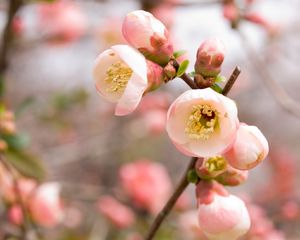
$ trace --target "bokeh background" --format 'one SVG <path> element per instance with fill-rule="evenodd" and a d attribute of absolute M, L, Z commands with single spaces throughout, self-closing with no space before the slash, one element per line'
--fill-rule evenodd
<path fill-rule="evenodd" d="M 115 43 L 126 43 L 121 34 L 122 21 L 128 12 L 143 8 L 150 11 L 167 25 L 177 50 L 186 50 L 186 56 L 190 61 L 189 71 L 192 71 L 197 49 L 203 40 L 212 37 L 219 37 L 227 48 L 221 75 L 229 77 L 236 64 L 241 67 L 242 72 L 229 96 L 237 102 L 240 120 L 259 127 L 268 139 L 270 146 L 270 156 L 260 165 L 250 172 L 248 180 L 240 186 L 228 190 L 243 197 L 253 209 L 253 219 L 258 223 L 244 239 L 258 240 L 273 239 L 300 239 L 299 181 L 300 127 L 299 96 L 300 28 L 300 2 L 296 0 L 274 0 L 236 1 L 235 5 L 242 14 L 254 13 L 264 21 L 241 19 L 238 24 L 231 22 L 224 12 L 227 1 L 205 0 L 150 1 L 109 0 L 105 1 L 91 0 L 64 1 L 75 7 L 77 21 L 53 19 L 52 25 L 46 21 L 40 8 L 46 1 L 24 1 L 12 25 L 14 36 L 10 39 L 7 68 L 0 74 L 5 86 L 3 100 L 7 108 L 15 113 L 19 144 L 41 162 L 46 170 L 45 181 L 55 181 L 61 183 L 66 215 L 65 221 L 52 229 L 40 229 L 46 239 L 88 239 L 92 240 L 139 239 L 139 234 L 144 234 L 153 216 L 144 209 L 136 208 L 131 200 L 122 191 L 119 175 L 121 165 L 142 159 L 146 159 L 163 164 L 175 186 L 188 163 L 188 158 L 177 151 L 170 141 L 164 129 L 164 115 L 173 99 L 188 88 L 181 80 L 175 79 L 149 95 L 140 108 L 129 116 L 117 117 L 113 115 L 114 105 L 107 102 L 97 94 L 92 77 L 93 61 L 99 53 Z M 120 228 L 107 219 L 97 206 L 99 199 L 105 194 L 112 195 L 134 210 L 138 220 L 136 224 L 127 228 Z M 185 203 L 182 209 L 175 210 L 164 224 L 157 239 L 203 239 L 195 234 L 190 236 L 182 234 L 184 227 L 179 219 L 185 212 L 195 209 L 194 187 L 190 186 L 185 193 Z M 17 231 L 9 222 L 2 206 L 0 228 L 0 237 L 5 239 L 5 233 Z M 2 0 L 0 4 L 0 28 L 4 31 L 7 20 L 8 1 Z M 67 36 L 55 36 L 55 27 L 60 28 L 65 24 L 66 29 L 79 28 Z M 147 109 L 160 111 L 147 115 Z"/>

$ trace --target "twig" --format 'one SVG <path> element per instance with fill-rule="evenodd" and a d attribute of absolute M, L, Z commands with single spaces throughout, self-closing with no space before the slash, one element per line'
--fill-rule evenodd
<path fill-rule="evenodd" d="M 3 76 L 5 71 L 7 67 L 8 56 L 8 52 L 10 47 L 13 34 L 12 29 L 13 18 L 22 5 L 22 1 L 20 0 L 8 0 L 9 4 L 7 15 L 7 19 L 2 38 L 2 44 L 0 50 L 0 96 L 1 98 L 3 94 L 4 82 L 4 78 Z"/>
<path fill-rule="evenodd" d="M 198 88 L 194 81 L 193 80 L 188 74 L 184 73 L 180 78 L 188 85 L 193 89 L 197 89 Z"/>
<path fill-rule="evenodd" d="M 150 228 L 148 234 L 145 239 L 145 240 L 149 240 L 153 239 L 153 238 L 160 226 L 163 221 L 171 210 L 182 193 L 185 190 L 189 183 L 187 177 L 188 172 L 194 168 L 196 161 L 199 158 L 195 157 L 192 157 L 188 166 L 184 174 L 176 188 L 176 189 L 173 194 L 164 207 L 159 214 L 158 214 Z"/>
<path fill-rule="evenodd" d="M 242 42 L 246 48 L 252 64 L 256 69 L 256 70 L 261 76 L 262 81 L 280 106 L 286 111 L 290 113 L 296 117 L 300 119 L 300 108 L 299 103 L 297 103 L 294 99 L 290 97 L 283 87 L 276 81 L 274 79 L 272 75 L 269 70 L 265 67 L 266 65 L 259 55 L 258 55 L 256 51 L 249 43 L 244 35 L 240 32 L 239 31 L 242 41 Z"/>
<path fill-rule="evenodd" d="M 236 66 L 230 77 L 227 82 L 223 89 L 222 94 L 226 96 L 229 92 L 233 86 L 238 77 L 241 72 L 240 67 L 238 66 Z"/>

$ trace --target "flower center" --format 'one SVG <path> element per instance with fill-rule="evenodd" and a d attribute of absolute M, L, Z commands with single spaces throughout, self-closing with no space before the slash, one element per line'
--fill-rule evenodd
<path fill-rule="evenodd" d="M 107 70 L 106 73 L 106 77 L 104 81 L 109 84 L 109 85 L 106 90 L 106 91 L 111 93 L 118 92 L 123 92 L 133 72 L 131 68 L 128 67 L 128 65 L 121 61 L 118 61 L 110 66 Z"/>
<path fill-rule="evenodd" d="M 193 110 L 190 115 L 187 122 L 185 130 L 185 132 L 190 138 L 195 139 L 205 139 L 203 140 L 209 139 L 217 127 L 218 125 L 218 112 L 210 106 L 206 104 L 200 104 L 202 105 L 197 105 L 193 106 Z"/>
<path fill-rule="evenodd" d="M 209 170 L 207 171 L 211 172 L 225 170 L 226 166 L 227 166 L 227 162 L 224 157 L 220 156 L 210 157 L 205 163 L 205 167 Z"/>

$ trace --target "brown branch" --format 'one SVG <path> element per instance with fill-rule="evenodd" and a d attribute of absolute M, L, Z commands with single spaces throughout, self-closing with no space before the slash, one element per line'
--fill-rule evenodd
<path fill-rule="evenodd" d="M 255 49 L 250 45 L 246 37 L 240 32 L 240 36 L 249 56 L 252 64 L 260 75 L 263 82 L 274 98 L 277 102 L 282 108 L 283 109 L 296 117 L 300 119 L 300 108 L 299 103 L 297 103 L 294 99 L 290 97 L 283 87 L 275 80 L 270 72 L 267 67 L 265 63 L 257 53 Z"/>
<path fill-rule="evenodd" d="M 240 67 L 238 66 L 236 66 L 230 77 L 227 82 L 223 89 L 222 94 L 226 96 L 229 92 L 233 86 L 238 77 L 241 72 Z"/>
<path fill-rule="evenodd" d="M 149 240 L 153 239 L 153 238 L 160 226 L 163 221 L 169 213 L 184 190 L 185 190 L 189 183 L 187 178 L 188 172 L 194 168 L 196 161 L 198 158 L 196 157 L 192 157 L 188 166 L 185 172 L 176 188 L 174 192 L 164 207 L 159 214 L 158 214 L 150 228 L 148 234 L 145 239 L 145 240 Z"/>
<path fill-rule="evenodd" d="M 163 208 L 160 212 L 156 217 L 149 230 L 145 239 L 146 240 L 152 240 L 162 223 L 174 206 L 177 200 L 189 184 L 188 179 L 188 175 L 189 171 L 194 169 L 195 165 L 196 162 L 198 158 L 196 157 L 192 157 L 188 166 L 183 176 L 176 187 L 174 192 Z M 223 95 L 227 95 L 230 90 L 237 79 L 241 71 L 239 67 L 237 66 L 234 70 L 226 84 L 224 88 L 222 93 Z M 191 88 L 196 89 L 198 88 L 193 81 L 185 72 L 181 77 Z"/>

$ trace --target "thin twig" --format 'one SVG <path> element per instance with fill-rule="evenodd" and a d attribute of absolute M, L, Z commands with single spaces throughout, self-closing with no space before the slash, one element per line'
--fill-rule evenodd
<path fill-rule="evenodd" d="M 146 236 L 145 240 L 149 240 L 153 239 L 153 238 L 160 226 L 163 221 L 171 210 L 182 193 L 185 190 L 189 183 L 187 177 L 188 172 L 193 169 L 198 158 L 196 157 L 192 157 L 188 166 L 185 172 L 176 188 L 176 189 L 173 194 L 164 207 L 159 214 L 158 214 L 150 228 L 147 236 Z"/>
<path fill-rule="evenodd" d="M 184 73 L 180 78 L 188 85 L 193 89 L 197 89 L 198 88 L 194 81 L 193 80 L 188 74 Z"/>
<path fill-rule="evenodd" d="M 246 37 L 240 32 L 239 32 L 241 37 L 242 41 L 241 41 L 244 45 L 250 58 L 252 64 L 255 68 L 256 70 L 261 76 L 262 81 L 280 106 L 286 111 L 290 113 L 296 117 L 300 119 L 300 105 L 292 98 L 289 95 L 281 85 L 275 80 L 264 62 L 253 47 L 249 43 Z"/>
<path fill-rule="evenodd" d="M 223 89 L 222 94 L 226 96 L 229 92 L 233 86 L 238 77 L 241 72 L 240 67 L 238 66 L 236 66 L 230 77 L 227 82 Z"/>

